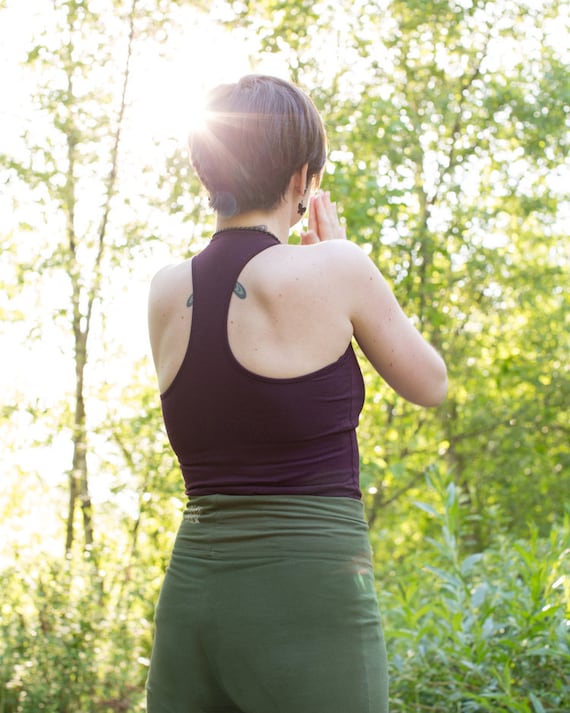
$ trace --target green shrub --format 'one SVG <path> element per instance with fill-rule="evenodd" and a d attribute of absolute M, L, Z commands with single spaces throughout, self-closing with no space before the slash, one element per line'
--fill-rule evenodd
<path fill-rule="evenodd" d="M 438 504 L 415 503 L 439 522 L 439 537 L 429 540 L 425 549 L 415 555 L 406 575 L 396 576 L 398 584 L 380 589 L 380 602 L 383 613 L 391 671 L 391 709 L 393 713 L 428 711 L 475 713 L 506 711 L 517 713 L 568 712 L 570 708 L 570 652 L 568 642 L 570 580 L 568 562 L 570 539 L 569 517 L 561 526 L 554 526 L 548 539 L 540 539 L 532 529 L 528 540 L 515 542 L 501 533 L 492 547 L 480 554 L 462 554 L 460 550 L 460 496 L 454 484 L 435 478 L 429 482 Z"/>
<path fill-rule="evenodd" d="M 27 564 L 26 571 L 13 568 L 2 573 L 2 616 L 0 623 L 0 713 L 87 713 L 136 710 L 135 700 L 140 699 L 146 672 L 143 662 L 148 642 L 149 623 L 137 621 L 134 609 L 128 619 L 117 606 L 117 600 L 104 592 L 101 581 L 89 562 L 43 560 Z"/>

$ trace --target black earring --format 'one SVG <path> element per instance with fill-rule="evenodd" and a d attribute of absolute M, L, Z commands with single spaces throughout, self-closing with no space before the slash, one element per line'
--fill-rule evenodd
<path fill-rule="evenodd" d="M 306 206 L 305 207 L 301 201 L 298 205 L 298 207 L 297 211 L 300 216 L 303 216 L 305 213 L 307 209 Z"/>

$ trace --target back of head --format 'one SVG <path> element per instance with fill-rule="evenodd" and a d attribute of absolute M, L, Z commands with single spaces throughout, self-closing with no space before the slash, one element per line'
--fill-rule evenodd
<path fill-rule="evenodd" d="M 311 99 L 296 86 L 282 79 L 261 75 L 247 75 L 235 84 L 221 85 L 210 92 L 206 106 L 206 119 L 202 127 L 193 131 L 190 136 L 190 158 L 197 175 L 209 193 L 211 206 L 222 215 L 229 216 L 256 210 L 270 210 L 276 207 L 283 198 L 293 174 L 307 164 L 309 182 L 320 177 L 326 158 L 326 136 L 322 120 Z"/>

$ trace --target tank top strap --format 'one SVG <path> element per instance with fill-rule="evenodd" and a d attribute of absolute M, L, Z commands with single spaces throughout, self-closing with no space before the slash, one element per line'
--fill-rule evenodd
<path fill-rule="evenodd" d="M 206 248 L 192 259 L 193 303 L 192 323 L 190 339 L 190 352 L 195 356 L 200 354 L 209 359 L 220 353 L 220 347 L 227 342 L 227 317 L 230 301 L 239 275 L 246 264 L 256 255 L 266 249 L 279 243 L 278 239 L 269 233 L 256 230 L 229 230 L 215 234 Z"/>

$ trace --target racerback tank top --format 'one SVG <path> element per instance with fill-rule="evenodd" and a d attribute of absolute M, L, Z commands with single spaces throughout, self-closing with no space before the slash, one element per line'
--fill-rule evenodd
<path fill-rule="evenodd" d="M 244 266 L 258 253 L 280 243 L 278 239 L 266 232 L 237 230 L 216 233 L 204 250 L 192 259 L 193 299 L 191 332 L 185 357 L 173 382 L 161 396 L 163 416 L 170 443 L 179 460 L 188 495 L 220 494 L 251 495 L 258 494 L 343 496 L 359 499 L 359 457 L 355 430 L 364 399 L 364 384 L 359 366 L 351 344 L 337 361 L 311 373 L 292 378 L 270 378 L 251 372 L 238 362 L 231 351 L 227 331 L 227 315 L 235 283 Z"/>

